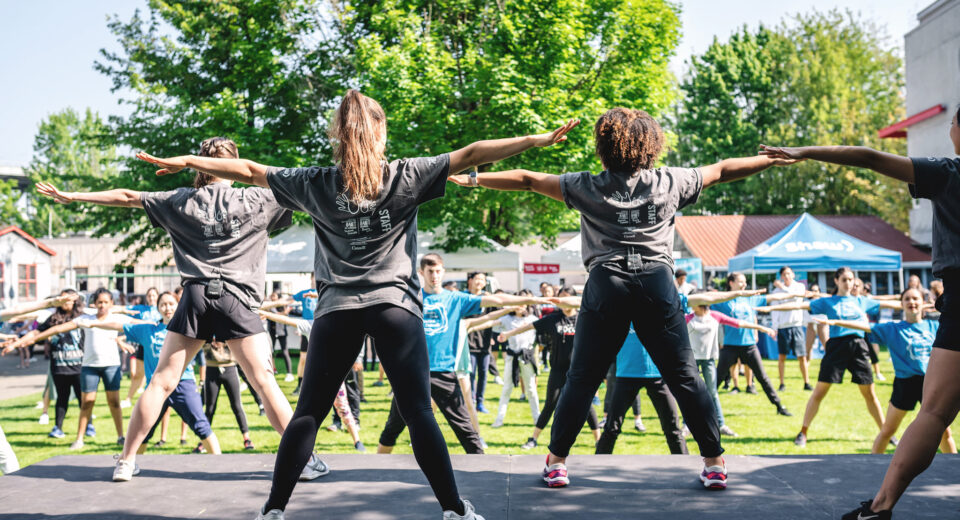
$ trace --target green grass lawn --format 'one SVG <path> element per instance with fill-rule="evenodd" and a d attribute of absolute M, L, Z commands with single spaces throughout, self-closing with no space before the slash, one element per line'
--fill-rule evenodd
<path fill-rule="evenodd" d="M 794 417 L 780 417 L 761 391 L 758 395 L 720 393 L 727 423 L 741 435 L 737 438 L 723 438 L 727 454 L 821 454 L 868 453 L 877 430 L 855 385 L 848 383 L 834 386 L 824 403 L 810 431 L 808 446 L 802 450 L 793 446 L 792 439 L 799 430 L 809 392 L 803 391 L 796 361 L 787 361 L 787 391 L 782 394 L 783 403 L 794 413 Z M 78 408 L 73 403 L 64 422 L 65 439 L 47 438 L 53 421 L 51 406 L 51 424 L 43 427 L 36 422 L 41 410 L 34 409 L 40 394 L 0 402 L 0 422 L 23 467 L 53 456 L 68 454 L 112 454 L 120 452 L 111 418 L 102 391 L 94 412 L 97 437 L 86 441 L 86 446 L 79 452 L 69 450 L 77 429 Z M 540 446 L 528 452 L 518 448 L 528 437 L 532 428 L 528 404 L 519 400 L 519 390 L 515 388 L 505 426 L 495 429 L 490 427 L 495 414 L 480 414 L 481 434 L 489 445 L 488 454 L 546 454 L 549 429 L 541 436 Z M 642 434 L 633 429 L 630 411 L 615 450 L 617 454 L 668 454 L 654 409 L 643 393 L 642 416 L 648 432 Z M 379 388 L 371 386 L 377 377 L 377 372 L 367 372 L 365 395 L 361 416 L 361 437 L 370 454 L 375 452 L 379 435 L 389 409 L 389 385 Z M 274 453 L 280 438 L 258 410 L 249 393 L 244 391 L 243 398 L 256 452 Z M 221 394 L 213 427 L 225 453 L 243 453 L 242 440 L 226 396 Z M 349 435 L 344 432 L 330 432 L 323 427 L 317 436 L 316 449 L 322 453 L 355 453 Z M 179 444 L 181 422 L 174 413 L 165 447 L 149 449 L 148 453 L 179 454 L 190 452 L 199 440 L 189 431 L 186 447 Z M 881 367 L 888 380 L 877 384 L 877 392 L 885 411 L 892 390 L 893 370 L 887 353 L 883 351 Z M 573 455 L 593 453 L 593 439 L 585 428 L 572 451 Z M 436 414 L 451 453 L 464 453 L 441 415 Z M 487 407 L 495 413 L 501 386 L 492 383 L 487 386 Z M 411 453 L 407 432 L 398 439 L 395 453 Z M 766 361 L 765 366 L 776 386 L 776 362 Z M 280 375 L 280 385 L 288 396 L 296 384 L 283 382 Z M 547 376 L 539 376 L 540 395 L 544 395 Z M 820 361 L 814 360 L 811 369 L 814 381 Z M 696 443 L 689 439 L 691 453 L 697 453 Z M 125 395 L 129 383 L 126 379 L 120 395 Z M 131 411 L 124 409 L 125 427 Z M 911 412 L 904 421 L 905 426 L 914 416 Z"/>

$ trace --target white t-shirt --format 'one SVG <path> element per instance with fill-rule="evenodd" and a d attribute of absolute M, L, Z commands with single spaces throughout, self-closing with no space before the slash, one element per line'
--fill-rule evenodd
<path fill-rule="evenodd" d="M 773 327 L 776 329 L 804 326 L 804 310 L 793 310 L 791 311 L 775 311 L 770 314 L 773 321 Z M 780 288 L 775 289 L 771 294 L 781 294 L 785 293 L 797 295 L 797 297 L 782 300 L 775 302 L 777 305 L 786 304 L 798 304 L 803 302 L 803 296 L 806 291 L 806 287 L 797 281 L 788 286 L 785 286 L 785 290 Z"/>
<path fill-rule="evenodd" d="M 531 314 L 525 317 L 518 317 L 511 314 L 500 318 L 498 324 L 494 326 L 494 330 L 498 332 L 508 332 L 536 321 L 537 317 Z M 518 353 L 525 349 L 533 348 L 536 338 L 536 330 L 532 329 L 522 333 L 512 336 L 508 340 L 508 350 L 513 353 Z"/>
<path fill-rule="evenodd" d="M 693 283 L 685 282 L 678 287 L 678 293 L 685 295 L 689 295 L 692 291 L 696 289 L 696 287 Z"/>
<path fill-rule="evenodd" d="M 121 364 L 119 349 L 116 339 L 120 332 L 98 328 L 86 328 L 84 336 L 84 350 L 82 366 L 97 367 L 117 366 Z M 132 318 L 123 314 L 108 314 L 103 320 L 123 324 L 131 322 Z M 97 321 L 96 314 L 84 314 L 73 320 L 78 323 L 85 322 Z"/>

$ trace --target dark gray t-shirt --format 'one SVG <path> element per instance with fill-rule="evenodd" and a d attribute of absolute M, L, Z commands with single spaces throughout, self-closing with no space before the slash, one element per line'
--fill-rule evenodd
<path fill-rule="evenodd" d="M 915 183 L 909 186 L 911 195 L 916 198 L 931 199 L 933 209 L 932 232 L 932 262 L 933 274 L 940 278 L 948 271 L 960 269 L 960 194 L 960 158 L 929 158 L 911 158 L 914 167 Z"/>
<path fill-rule="evenodd" d="M 702 189 L 702 172 L 698 169 L 665 167 L 651 170 L 642 170 L 632 175 L 605 171 L 595 176 L 588 172 L 568 173 L 561 176 L 560 185 L 565 202 L 571 208 L 581 211 L 581 236 L 583 261 L 588 271 L 601 263 L 625 260 L 656 261 L 673 266 L 674 219 L 676 211 L 688 205 L 695 203 Z"/>
<path fill-rule="evenodd" d="M 291 225 L 292 213 L 279 205 L 271 191 L 263 188 L 236 188 L 217 182 L 199 189 L 185 187 L 165 192 L 143 192 L 140 199 L 153 226 L 163 228 L 171 236 L 175 262 L 183 281 L 223 278 L 225 289 L 249 307 L 258 307 L 262 302 L 264 286 L 268 232 Z"/>
<path fill-rule="evenodd" d="M 416 273 L 417 239 L 417 209 L 419 205 L 444 195 L 449 167 L 449 155 L 397 160 L 385 165 L 381 192 L 377 200 L 356 204 L 344 192 L 342 177 L 338 167 L 270 168 L 267 174 L 268 183 L 281 206 L 310 214 L 315 230 L 315 274 L 319 296 L 315 317 L 339 310 L 360 308 L 381 303 L 389 303 L 405 308 L 418 317 L 423 316 L 419 280 Z"/>

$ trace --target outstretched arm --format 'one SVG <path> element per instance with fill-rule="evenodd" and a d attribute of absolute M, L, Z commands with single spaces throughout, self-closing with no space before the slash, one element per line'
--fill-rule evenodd
<path fill-rule="evenodd" d="M 61 192 L 50 183 L 38 182 L 35 189 L 42 195 L 52 198 L 58 203 L 67 204 L 74 202 L 84 202 L 107 206 L 142 208 L 141 192 L 125 189 L 119 189 L 97 192 Z"/>
<path fill-rule="evenodd" d="M 486 294 L 481 297 L 481 307 L 500 307 L 510 305 L 510 306 L 533 305 L 549 303 L 549 299 L 538 297 L 517 296 L 506 294 Z"/>
<path fill-rule="evenodd" d="M 703 177 L 703 189 L 719 183 L 731 182 L 745 178 L 760 172 L 772 166 L 789 165 L 795 163 L 797 159 L 758 155 L 754 157 L 736 158 L 726 159 L 711 165 L 700 167 Z"/>
<path fill-rule="evenodd" d="M 759 331 L 771 337 L 772 338 L 776 339 L 776 331 L 772 329 L 747 321 L 743 320 L 738 320 L 738 328 L 747 329 L 751 329 Z"/>
<path fill-rule="evenodd" d="M 738 297 L 746 297 L 758 295 L 765 293 L 767 289 L 757 289 L 755 290 L 724 291 L 706 292 L 694 294 L 687 297 L 689 306 L 699 306 L 703 305 L 707 306 L 725 302 Z"/>
<path fill-rule="evenodd" d="M 297 327 L 298 320 L 285 315 L 271 312 L 262 309 L 257 312 L 264 318 L 274 322 L 295 327 Z"/>
<path fill-rule="evenodd" d="M 450 175 L 484 164 L 493 163 L 521 153 L 533 147 L 544 147 L 565 141 L 567 133 L 579 124 L 579 120 L 573 118 L 559 128 L 551 132 L 543 134 L 493 140 L 477 141 L 463 148 L 450 153 L 450 162 L 449 171 Z"/>
<path fill-rule="evenodd" d="M 529 323 L 522 326 L 506 332 L 499 334 L 497 340 L 502 343 L 506 341 L 511 337 L 534 329 L 533 323 Z"/>
<path fill-rule="evenodd" d="M 868 147 L 856 146 L 820 146 L 798 147 L 777 147 L 760 145 L 761 149 L 760 154 L 773 158 L 799 160 L 808 159 L 836 164 L 870 169 L 887 176 L 909 184 L 915 184 L 914 170 L 912 161 L 907 157 L 880 151 Z"/>
<path fill-rule="evenodd" d="M 49 298 L 35 302 L 24 304 L 0 311 L 0 321 L 14 321 L 9 319 L 16 316 L 29 314 L 42 309 L 59 306 L 68 301 L 74 301 L 78 298 L 78 294 L 70 294 L 53 298 Z"/>
<path fill-rule="evenodd" d="M 498 172 L 493 172 L 478 174 L 477 179 L 478 186 L 501 191 L 532 191 L 559 201 L 564 201 L 560 185 L 560 176 L 552 174 L 535 172 L 521 169 Z M 450 181 L 465 187 L 473 187 L 469 175 L 462 174 L 449 177 Z"/>
<path fill-rule="evenodd" d="M 802 302 L 800 303 L 785 304 L 772 306 L 761 306 L 755 307 L 755 311 L 763 313 L 767 313 L 775 311 L 779 311 L 810 310 L 810 306 L 809 302 Z"/>
<path fill-rule="evenodd" d="M 268 187 L 266 179 L 266 173 L 268 166 L 245 159 L 237 159 L 202 157 L 190 155 L 167 158 L 158 158 L 141 151 L 136 154 L 137 158 L 161 167 L 156 171 L 156 175 L 164 175 L 176 173 L 186 168 L 190 168 L 223 179 L 264 187 Z"/>
<path fill-rule="evenodd" d="M 815 318 L 814 321 L 824 325 L 842 327 L 861 331 L 869 333 L 872 329 L 869 323 L 860 322 L 845 320 L 839 320 Z"/>
<path fill-rule="evenodd" d="M 495 322 L 500 318 L 516 310 L 516 307 L 506 307 L 475 318 L 468 318 L 463 320 L 468 332 L 472 332 L 476 330 L 480 330 L 492 327 Z"/>

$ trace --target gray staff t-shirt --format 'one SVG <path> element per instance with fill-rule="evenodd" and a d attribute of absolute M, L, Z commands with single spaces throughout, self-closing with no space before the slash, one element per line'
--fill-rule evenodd
<path fill-rule="evenodd" d="M 604 171 L 594 176 L 590 172 L 568 173 L 560 176 L 560 187 L 567 207 L 581 211 L 581 236 L 583 261 L 588 271 L 603 263 L 625 260 L 656 261 L 673 266 L 672 254 L 676 211 L 696 202 L 702 189 L 702 172 L 698 169 L 666 167 L 636 172 L 632 175 Z"/>
<path fill-rule="evenodd" d="M 932 228 L 932 267 L 934 276 L 942 278 L 947 271 L 960 269 L 960 204 L 957 199 L 960 194 L 960 159 L 956 158 L 911 158 L 914 168 L 915 182 L 908 187 L 913 198 L 925 198 L 931 200 L 933 209 Z"/>
<path fill-rule="evenodd" d="M 337 167 L 269 168 L 267 174 L 268 183 L 281 206 L 310 214 L 315 230 L 315 275 L 319 295 L 315 317 L 339 310 L 354 309 L 382 303 L 390 303 L 406 309 L 422 318 L 422 302 L 420 296 L 420 283 L 416 273 L 417 237 L 417 209 L 419 205 L 444 195 L 450 161 L 448 153 L 439 156 L 396 160 L 384 165 L 382 188 L 377 200 L 356 204 L 345 194 L 341 174 Z"/>
<path fill-rule="evenodd" d="M 140 199 L 152 224 L 167 231 L 172 241 L 175 263 L 183 281 L 223 278 L 225 289 L 249 307 L 258 307 L 263 300 L 268 232 L 291 225 L 292 212 L 281 207 L 270 190 L 263 188 L 236 188 L 217 182 L 198 189 L 185 187 L 165 192 L 143 192 Z"/>

